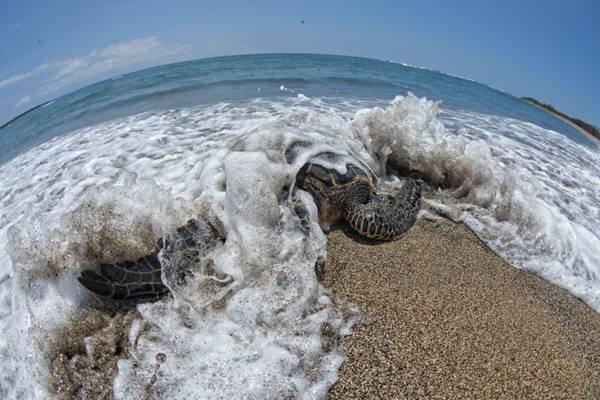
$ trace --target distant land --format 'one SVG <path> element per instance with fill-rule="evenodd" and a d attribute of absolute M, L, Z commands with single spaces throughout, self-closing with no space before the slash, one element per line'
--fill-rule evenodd
<path fill-rule="evenodd" d="M 585 122 L 579 119 L 571 117 L 557 110 L 551 105 L 541 102 L 535 98 L 529 97 L 521 97 L 525 100 L 532 104 L 544 109 L 549 112 L 557 116 L 566 122 L 584 131 L 595 138 L 600 140 L 600 130 L 595 126 Z"/>

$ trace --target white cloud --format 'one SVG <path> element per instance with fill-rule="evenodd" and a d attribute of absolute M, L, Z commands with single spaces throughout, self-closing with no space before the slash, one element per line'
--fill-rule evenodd
<path fill-rule="evenodd" d="M 0 81 L 0 88 L 9 85 L 25 80 L 31 77 L 39 74 L 43 72 L 51 66 L 47 63 L 39 66 L 27 72 L 20 74 L 15 75 L 8 78 L 4 80 Z"/>
<path fill-rule="evenodd" d="M 30 102 L 31 101 L 31 97 L 29 96 L 24 96 L 16 103 L 15 108 L 18 108 Z"/>
<path fill-rule="evenodd" d="M 58 60 L 43 64 L 24 73 L 15 75 L 0 81 L 0 89 L 4 87 L 36 77 L 40 79 L 39 89 L 34 93 L 24 97 L 17 103 L 17 107 L 26 103 L 33 98 L 47 95 L 69 86 L 79 83 L 83 83 L 111 72 L 121 70 L 129 66 L 183 56 L 190 46 L 166 46 L 156 37 L 148 37 L 114 44 L 101 49 L 95 49 L 84 55 L 76 57 Z"/>

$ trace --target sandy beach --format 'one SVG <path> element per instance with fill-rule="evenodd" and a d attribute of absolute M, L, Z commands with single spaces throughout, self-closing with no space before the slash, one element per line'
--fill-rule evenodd
<path fill-rule="evenodd" d="M 530 104 L 552 115 L 566 123 L 575 129 L 579 132 L 587 137 L 595 143 L 600 144 L 600 139 L 594 136 L 587 131 L 566 118 L 543 107 L 530 101 L 525 100 Z"/>
<path fill-rule="evenodd" d="M 466 226 L 445 220 L 433 221 L 420 220 L 397 242 L 369 244 L 349 238 L 341 229 L 328 235 L 327 258 L 320 278 L 337 302 L 357 305 L 363 314 L 350 335 L 344 338 L 345 356 L 337 382 L 329 391 L 330 399 L 600 399 L 600 315 L 566 291 L 532 274 L 510 266 L 488 248 Z M 51 360 L 53 378 L 51 383 L 58 399 L 85 398 L 110 398 L 117 360 L 127 356 L 129 326 L 136 313 L 120 314 L 113 318 L 103 311 L 91 311 L 68 326 L 62 336 L 70 339 L 62 342 Z M 85 354 L 84 338 L 91 335 L 92 354 Z"/>
<path fill-rule="evenodd" d="M 357 243 L 340 231 L 333 232 L 328 239 L 328 252 L 323 281 L 335 298 L 354 303 L 365 313 L 365 321 L 355 326 L 351 335 L 345 339 L 345 360 L 339 372 L 339 379 L 329 392 L 329 399 L 459 399 L 600 399 L 600 315 L 572 295 L 532 274 L 512 267 L 490 250 L 465 226 L 444 220 L 433 222 L 420 220 L 400 241 L 375 245 Z"/>

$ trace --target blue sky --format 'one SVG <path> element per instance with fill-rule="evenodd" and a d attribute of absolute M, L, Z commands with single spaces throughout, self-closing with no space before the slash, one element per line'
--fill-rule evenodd
<path fill-rule="evenodd" d="M 567 113 L 600 126 L 600 0 L 546 1 L 476 1 L 217 1 L 52 1 L 0 0 L 0 123 L 35 105 L 90 83 L 123 73 L 159 64 L 211 56 L 271 52 L 301 52 L 355 55 L 397 61 L 431 68 L 474 79 L 519 96 L 530 95 L 552 104 Z"/>

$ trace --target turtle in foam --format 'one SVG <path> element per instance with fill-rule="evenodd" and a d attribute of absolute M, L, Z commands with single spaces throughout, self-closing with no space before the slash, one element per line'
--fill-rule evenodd
<path fill-rule="evenodd" d="M 345 223 L 361 237 L 382 241 L 396 240 L 414 224 L 420 207 L 421 199 L 421 189 L 419 184 L 411 178 L 404 178 L 402 186 L 389 189 L 377 184 L 377 179 L 368 168 L 357 162 L 344 162 L 344 157 L 328 152 L 314 156 L 301 167 L 296 177 L 296 188 L 310 193 L 317 207 L 320 227 L 326 232 L 340 222 Z M 226 284 L 231 277 L 221 276 L 210 267 L 207 255 L 226 240 L 225 230 L 219 220 L 210 213 L 190 220 L 184 225 L 159 240 L 151 253 L 136 260 L 101 265 L 98 270 L 84 270 L 78 279 L 83 286 L 98 295 L 118 300 L 140 302 L 156 300 L 167 294 L 174 283 L 180 285 L 185 283 L 186 276 L 199 264 L 214 282 Z M 301 205 L 294 208 L 301 221 L 309 214 Z"/>
<path fill-rule="evenodd" d="M 300 187 L 311 194 L 317 205 L 321 227 L 327 232 L 333 224 L 344 219 L 352 229 L 366 238 L 384 241 L 395 240 L 413 225 L 420 207 L 421 190 L 417 182 L 410 178 L 406 178 L 401 188 L 387 193 L 377 193 L 373 181 L 367 172 L 354 164 L 346 164 L 345 173 L 340 173 L 337 169 L 325 167 L 314 162 L 309 162 L 303 166 L 298 175 L 297 180 Z"/>

